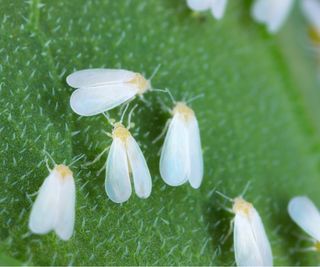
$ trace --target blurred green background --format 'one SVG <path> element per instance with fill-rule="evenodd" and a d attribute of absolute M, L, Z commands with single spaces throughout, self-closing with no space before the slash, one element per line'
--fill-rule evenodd
<path fill-rule="evenodd" d="M 308 237 L 290 219 L 286 211 L 287 203 L 293 195 L 307 194 L 320 207 L 320 150 L 319 83 L 316 79 L 315 59 L 309 44 L 306 25 L 297 6 L 278 35 L 272 36 L 250 18 L 251 0 L 229 1 L 225 16 L 221 21 L 215 21 L 209 12 L 197 15 L 188 9 L 184 0 L 91 0 L 40 0 L 20 1 L 0 0 L 0 6 L 0 182 L 0 263 L 8 265 L 22 264 L 55 265 L 234 265 L 232 236 L 222 243 L 229 229 L 229 223 L 233 216 L 222 209 L 231 205 L 213 191 L 218 190 L 231 197 L 239 195 L 247 183 L 252 182 L 244 198 L 254 204 L 261 216 L 271 243 L 275 265 L 317 265 L 320 259 L 317 253 L 299 253 L 292 250 L 308 247 L 311 243 L 302 239 Z M 134 127 L 132 133 L 141 146 L 149 165 L 153 180 L 153 191 L 150 199 L 142 200 L 133 195 L 127 203 L 118 205 L 108 199 L 104 190 L 104 173 L 97 175 L 107 156 L 88 169 L 81 166 L 86 162 L 94 159 L 112 140 L 103 132 L 112 130 L 103 116 L 81 118 L 72 112 L 69 106 L 69 97 L 72 91 L 65 82 L 65 77 L 75 70 L 94 67 L 123 68 L 144 73 L 148 78 L 159 63 L 162 67 L 152 81 L 154 88 L 169 88 L 176 99 L 187 99 L 203 93 L 205 97 L 191 103 L 200 124 L 205 164 L 205 177 L 200 190 L 193 190 L 188 184 L 175 188 L 165 185 L 158 173 L 159 153 L 163 140 L 153 145 L 152 140 L 159 135 L 170 115 L 164 108 L 172 105 L 168 97 L 161 93 L 146 93 L 146 103 L 137 99 L 138 106 L 133 117 Z M 43 236 L 32 235 L 28 229 L 28 216 L 37 191 L 47 174 L 42 151 L 44 145 L 58 163 L 63 162 L 70 163 L 73 157 L 83 153 L 87 156 L 73 168 L 77 187 L 77 203 L 75 233 L 69 242 L 60 241 L 53 233 Z M 114 118 L 119 118 L 119 108 L 111 113 Z"/>

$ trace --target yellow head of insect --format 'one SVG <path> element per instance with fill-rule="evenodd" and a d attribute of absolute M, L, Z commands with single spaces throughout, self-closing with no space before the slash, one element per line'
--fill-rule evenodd
<path fill-rule="evenodd" d="M 234 213 L 240 213 L 246 216 L 249 216 L 250 211 L 253 207 L 252 204 L 246 201 L 241 197 L 236 197 L 234 201 L 233 208 L 232 208 Z"/>
<path fill-rule="evenodd" d="M 185 120 L 187 120 L 194 116 L 194 113 L 192 109 L 187 106 L 184 102 L 177 102 L 177 103 L 174 108 L 172 112 L 173 114 L 174 115 L 178 113 L 182 115 L 183 116 Z"/>
<path fill-rule="evenodd" d="M 141 74 L 137 73 L 136 73 L 132 79 L 127 83 L 129 83 L 133 84 L 138 87 L 139 91 L 138 92 L 140 95 L 147 91 L 147 90 L 151 88 L 151 86 L 150 81 L 145 79 Z"/>
<path fill-rule="evenodd" d="M 72 176 L 73 174 L 69 167 L 62 164 L 58 164 L 60 165 L 56 165 L 54 169 L 56 171 L 60 174 L 62 178 L 64 178 Z"/>
<path fill-rule="evenodd" d="M 129 130 L 120 123 L 118 122 L 119 123 L 115 123 L 114 128 L 112 134 L 114 138 L 119 138 L 124 142 L 126 142 L 127 138 L 131 135 L 130 134 Z"/>
<path fill-rule="evenodd" d="M 314 245 L 315 250 L 318 252 L 320 252 L 320 242 L 318 241 L 316 241 Z"/>
<path fill-rule="evenodd" d="M 315 45 L 320 45 L 320 28 L 312 27 L 310 27 L 309 30 L 309 34 L 310 38 Z"/>

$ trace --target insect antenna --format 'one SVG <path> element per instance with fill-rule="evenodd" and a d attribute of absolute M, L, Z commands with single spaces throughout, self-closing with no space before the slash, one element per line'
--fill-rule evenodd
<path fill-rule="evenodd" d="M 55 167 L 57 165 L 55 161 L 51 155 L 50 156 L 49 152 L 46 151 L 46 147 L 44 147 L 43 151 L 46 157 L 45 161 L 47 169 L 50 171 L 51 171 L 51 170 L 48 163 L 48 158 L 51 160 Z"/>
<path fill-rule="evenodd" d="M 233 204 L 234 200 L 233 199 L 227 196 L 221 192 L 219 191 L 215 191 L 215 193 L 216 193 L 228 201 L 232 202 Z"/>
<path fill-rule="evenodd" d="M 91 165 L 95 163 L 100 160 L 101 157 L 107 152 L 110 147 L 111 146 L 107 146 L 101 153 L 97 155 L 93 161 L 83 164 L 84 167 L 86 167 Z"/>
<path fill-rule="evenodd" d="M 130 99 L 125 102 L 120 106 L 120 110 L 119 110 L 118 114 L 122 114 L 124 109 L 125 109 L 130 102 L 131 100 Z"/>
<path fill-rule="evenodd" d="M 174 98 L 172 94 L 168 88 L 162 89 L 160 89 L 152 88 L 151 91 L 160 92 L 168 94 L 170 98 L 174 105 L 175 103 L 176 105 L 176 100 Z"/>
<path fill-rule="evenodd" d="M 161 89 L 156 89 L 160 91 L 168 94 L 170 98 L 173 103 L 174 104 L 178 103 L 177 102 L 173 96 L 171 92 L 168 88 L 163 89 L 165 90 Z"/>
<path fill-rule="evenodd" d="M 204 93 L 202 93 L 198 95 L 191 98 L 184 103 L 188 104 L 200 98 L 204 97 Z"/>
<path fill-rule="evenodd" d="M 247 192 L 251 184 L 251 181 L 249 181 L 245 184 L 247 185 L 244 187 L 243 191 L 240 195 L 240 197 L 244 197 L 244 196 Z"/>
<path fill-rule="evenodd" d="M 124 117 L 127 110 L 128 110 L 129 104 L 130 103 L 127 103 L 123 111 L 120 119 L 120 122 L 122 125 Z"/>
<path fill-rule="evenodd" d="M 107 119 L 107 120 L 111 126 L 114 126 L 114 120 L 109 117 L 111 116 L 107 113 L 105 112 L 101 114 Z"/>
<path fill-rule="evenodd" d="M 151 75 L 148 79 L 148 81 L 151 81 L 155 76 L 159 70 L 161 66 L 161 64 L 158 64 Z"/>
<path fill-rule="evenodd" d="M 133 112 L 137 107 L 138 106 L 136 103 L 135 105 L 131 110 L 129 113 L 128 118 L 128 125 L 127 129 L 129 130 L 131 127 L 131 120 L 133 113 Z"/>

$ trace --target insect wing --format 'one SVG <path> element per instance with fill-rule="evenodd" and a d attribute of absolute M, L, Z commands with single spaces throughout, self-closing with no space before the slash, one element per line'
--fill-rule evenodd
<path fill-rule="evenodd" d="M 76 71 L 68 76 L 66 80 L 67 80 L 68 85 L 74 88 L 92 87 L 104 85 L 108 84 L 121 83 L 126 82 L 134 78 L 135 73 L 131 71 L 120 69 L 86 69 L 84 70 Z"/>
<path fill-rule="evenodd" d="M 128 158 L 133 178 L 135 190 L 137 195 L 141 198 L 146 198 L 150 196 L 152 188 L 152 184 L 151 177 L 146 161 L 142 152 L 139 146 L 135 140 L 132 136 L 129 136 L 127 142 L 127 150 Z"/>
<path fill-rule="evenodd" d="M 184 120 L 180 114 L 176 114 L 173 118 L 170 124 L 164 143 L 161 154 L 160 163 L 160 172 L 162 177 L 166 183 L 172 186 L 177 186 L 183 184 L 187 180 L 190 167 L 189 157 L 188 140 L 187 129 Z"/>
<path fill-rule="evenodd" d="M 71 96 L 70 100 L 70 104 L 73 111 L 79 115 L 86 116 L 92 116 L 109 110 L 133 98 L 139 90 L 135 86 L 122 83 L 117 84 L 102 85 L 92 88 L 81 88 L 74 91 Z"/>
<path fill-rule="evenodd" d="M 74 180 L 72 176 L 66 176 L 61 182 L 61 188 L 59 198 L 59 206 L 56 221 L 55 227 L 55 231 L 59 237 L 63 240 L 68 240 L 72 236 L 74 227 L 75 219 L 75 204 L 76 198 L 75 185 Z"/>
<path fill-rule="evenodd" d="M 307 233 L 312 237 L 318 241 L 320 241 L 320 214 L 317 208 L 311 200 L 307 197 L 302 196 L 298 196 L 290 200 L 288 207 L 288 211 L 290 216 L 296 224 L 297 224 Z"/>
<path fill-rule="evenodd" d="M 129 174 L 128 163 L 125 145 L 120 138 L 114 138 L 109 153 L 107 160 L 106 167 L 106 174 L 105 189 L 107 194 L 112 201 L 116 203 L 121 203 L 127 201 L 131 195 L 132 191 L 131 186 Z"/>
<path fill-rule="evenodd" d="M 188 134 L 188 143 L 189 151 L 188 155 L 190 156 L 189 163 L 190 161 L 190 168 L 189 181 L 192 187 L 195 188 L 199 188 L 201 184 L 203 176 L 203 159 L 202 152 L 200 135 L 198 123 L 196 117 L 192 116 L 194 117 L 190 118 L 187 124 Z"/>
<path fill-rule="evenodd" d="M 29 227 L 32 232 L 39 234 L 44 234 L 52 230 L 54 226 L 57 214 L 59 202 L 59 194 L 61 185 L 59 180 L 60 178 L 58 172 L 52 171 L 48 177 L 44 181 L 42 185 L 39 190 L 37 197 L 33 205 L 29 221 Z"/>
<path fill-rule="evenodd" d="M 240 213 L 236 213 L 235 217 L 234 228 L 234 245 L 235 255 L 237 266 L 272 266 L 272 255 L 269 243 L 265 233 L 264 228 L 259 215 L 253 208 L 248 216 Z"/>

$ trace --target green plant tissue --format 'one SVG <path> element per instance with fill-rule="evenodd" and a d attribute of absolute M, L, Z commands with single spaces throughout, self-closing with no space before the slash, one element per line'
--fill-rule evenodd
<path fill-rule="evenodd" d="M 232 236 L 226 238 L 233 215 L 224 210 L 232 205 L 217 194 L 216 190 L 234 199 L 250 183 L 244 198 L 253 204 L 260 214 L 272 247 L 275 265 L 317 265 L 320 260 L 319 253 L 294 251 L 310 246 L 310 242 L 303 240 L 308 236 L 292 222 L 287 213 L 287 203 L 294 195 L 308 195 L 320 208 L 320 126 L 319 83 L 316 79 L 316 67 L 307 39 L 306 26 L 297 7 L 279 33 L 269 36 L 264 27 L 251 20 L 249 0 L 229 1 L 224 19 L 216 21 L 208 11 L 197 15 L 188 9 L 184 0 L 61 0 L 57 1 L 43 0 L 18 1 L 2 0 L 0 4 L 0 129 L 0 263 L 6 265 L 24 264 L 49 265 L 235 265 Z M 204 94 L 190 104 L 199 120 L 206 174 L 199 190 L 193 190 L 188 183 L 179 187 L 166 186 L 159 174 L 159 154 L 163 141 L 152 142 L 162 131 L 170 115 L 166 108 L 172 108 L 172 103 L 167 94 L 160 92 L 147 92 L 143 101 L 138 98 L 133 102 L 139 105 L 132 117 L 133 126 L 131 133 L 139 143 L 149 165 L 153 183 L 152 194 L 148 199 L 140 199 L 133 193 L 128 202 L 118 205 L 109 200 L 104 189 L 104 173 L 96 174 L 106 161 L 106 154 L 93 166 L 84 167 L 85 163 L 93 159 L 112 142 L 106 132 L 113 130 L 103 116 L 81 117 L 72 112 L 68 101 L 73 90 L 65 83 L 66 76 L 76 70 L 97 67 L 130 69 L 149 77 L 158 65 L 162 65 L 152 81 L 153 88 L 169 89 L 178 101 Z M 31 234 L 28 228 L 29 215 L 38 190 L 48 173 L 45 163 L 44 146 L 56 162 L 69 164 L 75 156 L 85 154 L 84 158 L 73 166 L 77 191 L 75 234 L 68 242 L 61 241 L 53 232 L 43 236 Z M 120 109 L 116 108 L 109 114 L 119 120 Z"/>

